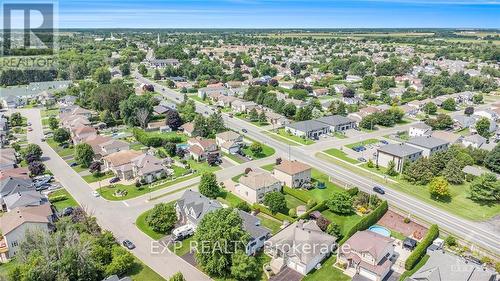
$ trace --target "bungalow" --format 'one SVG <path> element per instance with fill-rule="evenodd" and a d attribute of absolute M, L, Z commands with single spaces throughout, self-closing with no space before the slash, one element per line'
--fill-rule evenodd
<path fill-rule="evenodd" d="M 496 122 L 498 118 L 498 114 L 494 111 L 493 110 L 489 110 L 485 109 L 487 110 L 482 110 L 474 112 L 474 116 L 476 116 L 480 118 L 483 117 L 487 118 L 490 122 Z"/>
<path fill-rule="evenodd" d="M 97 132 L 93 127 L 87 126 L 80 126 L 76 127 L 72 127 L 70 130 L 70 133 L 73 144 L 78 144 L 82 142 L 86 139 L 97 134 Z"/>
<path fill-rule="evenodd" d="M 390 160 L 394 162 L 396 171 L 401 172 L 406 161 L 412 162 L 422 157 L 422 150 L 413 146 L 408 145 L 404 144 L 387 144 L 377 149 L 376 156 L 376 164 L 383 167 L 388 167 Z"/>
<path fill-rule="evenodd" d="M 221 151 L 230 154 L 237 154 L 240 150 L 243 145 L 243 136 L 233 131 L 227 131 L 220 133 L 216 134 L 216 143 L 221 149 Z"/>
<path fill-rule="evenodd" d="M 202 161 L 207 159 L 211 155 L 216 155 L 216 157 L 219 157 L 219 151 L 216 142 L 213 140 L 200 137 L 197 137 L 188 139 L 188 146 L 189 144 L 188 151 L 190 156 L 197 161 Z"/>
<path fill-rule="evenodd" d="M 476 120 L 475 118 L 470 116 L 464 115 L 457 115 L 453 117 L 454 126 L 453 124 L 453 126 L 455 130 L 462 130 L 470 127 L 475 124 Z"/>
<path fill-rule="evenodd" d="M 16 208 L 10 212 L 4 214 L 0 219 L 0 228 L 3 238 L 0 242 L 0 261 L 5 262 L 15 256 L 19 248 L 20 243 L 24 240 L 26 231 L 32 230 L 50 231 L 54 219 L 54 215 L 50 204 L 45 204 L 34 207 L 24 207 Z"/>
<path fill-rule="evenodd" d="M 463 138 L 462 143 L 465 147 L 469 147 L 470 146 L 474 148 L 481 148 L 486 142 L 487 144 L 487 139 L 483 137 L 478 134 L 474 134 Z"/>
<path fill-rule="evenodd" d="M 329 132 L 330 126 L 324 123 L 318 121 L 312 120 L 307 120 L 305 121 L 297 122 L 285 125 L 285 131 L 286 131 L 296 136 L 313 139 L 317 139 L 320 136 Z"/>
<path fill-rule="evenodd" d="M 92 124 L 91 123 L 87 117 L 78 115 L 74 115 L 62 114 L 60 116 L 60 122 L 62 127 L 70 129 L 72 128 L 85 126 L 89 126 Z"/>
<path fill-rule="evenodd" d="M 94 152 L 96 160 L 101 158 L 113 153 L 130 149 L 129 143 L 119 140 L 117 140 L 107 136 L 95 135 L 91 135 L 93 136 L 88 137 L 84 142 L 90 145 Z"/>
<path fill-rule="evenodd" d="M 25 192 L 33 190 L 33 183 L 31 179 L 29 177 L 28 179 L 22 178 L 17 178 L 9 176 L 10 177 L 2 178 L 0 181 L 0 203 L 4 203 L 3 202 L 2 198 L 15 193 Z"/>
<path fill-rule="evenodd" d="M 341 94 L 345 92 L 347 89 L 347 87 L 345 85 L 341 84 L 335 84 L 333 87 L 335 91 L 335 93 Z"/>
<path fill-rule="evenodd" d="M 358 231 L 343 244 L 338 253 L 337 263 L 346 265 L 346 273 L 351 276 L 359 275 L 374 281 L 382 281 L 390 271 L 393 263 L 392 258 L 394 254 L 394 239 L 379 234 L 368 230 L 363 231 Z"/>
<path fill-rule="evenodd" d="M 257 108 L 258 106 L 255 102 L 251 101 L 246 101 L 239 99 L 235 100 L 231 103 L 231 109 L 236 112 L 239 113 L 246 113 L 253 109 L 253 108 Z"/>
<path fill-rule="evenodd" d="M 365 117 L 371 114 L 376 113 L 381 111 L 379 108 L 371 106 L 366 106 L 368 107 L 361 108 L 358 112 L 350 113 L 347 117 L 352 119 L 359 123 Z"/>
<path fill-rule="evenodd" d="M 309 221 L 300 220 L 295 222 L 279 232 L 268 240 L 265 246 L 265 252 L 272 257 L 270 265 L 274 273 L 281 271 L 284 267 L 288 267 L 293 270 L 303 275 L 307 274 L 312 270 L 337 247 L 335 242 L 336 238 L 323 232 L 313 220 Z"/>
<path fill-rule="evenodd" d="M 187 122 L 189 123 L 185 123 L 180 127 L 184 133 L 185 134 L 190 137 L 192 137 L 194 130 L 194 123 L 192 122 Z"/>
<path fill-rule="evenodd" d="M 16 208 L 21 207 L 32 207 L 39 206 L 45 204 L 49 202 L 47 197 L 41 194 L 40 192 L 33 189 L 33 190 L 21 192 L 13 193 L 2 198 L 3 200 L 3 211 L 8 212 Z"/>
<path fill-rule="evenodd" d="M 410 139 L 406 142 L 406 144 L 422 150 L 422 156 L 427 157 L 428 157 L 438 152 L 447 150 L 450 143 L 446 141 L 441 139 L 435 138 L 431 136 L 420 136 L 418 137 L 414 137 Z"/>
<path fill-rule="evenodd" d="M 30 173 L 28 168 L 26 167 L 17 167 L 19 168 L 5 169 L 0 169 L 0 180 L 2 180 L 9 177 L 15 178 L 19 178 L 27 180 L 29 177 Z M 0 154 L 1 156 L 1 152 Z"/>
<path fill-rule="evenodd" d="M 347 117 L 346 117 L 339 115 L 332 115 L 328 116 L 325 116 L 314 120 L 329 125 L 329 130 L 331 133 L 336 132 L 343 132 L 350 129 L 354 129 L 356 126 L 356 121 Z"/>
<path fill-rule="evenodd" d="M 324 96 L 328 94 L 329 92 L 329 90 L 325 88 L 317 88 L 319 89 L 314 89 L 312 93 L 313 93 L 313 96 L 318 97 Z"/>
<path fill-rule="evenodd" d="M 157 68 L 164 68 L 168 66 L 172 66 L 176 67 L 180 65 L 180 64 L 179 60 L 171 58 L 172 59 L 156 59 L 154 58 L 147 61 L 150 67 Z"/>
<path fill-rule="evenodd" d="M 311 175 L 312 167 L 304 163 L 298 161 L 282 160 L 280 164 L 275 166 L 273 172 L 274 177 L 280 181 L 286 186 L 294 188 L 298 188 L 303 187 L 311 183 Z"/>
<path fill-rule="evenodd" d="M 232 102 L 233 102 L 238 99 L 237 98 L 232 96 L 220 96 L 216 101 L 216 105 L 224 108 L 225 107 L 231 107 Z"/>
<path fill-rule="evenodd" d="M 235 194 L 247 201 L 251 203 L 261 203 L 264 199 L 266 193 L 272 192 L 276 192 L 281 190 L 281 185 L 280 180 L 274 177 L 269 173 L 264 171 L 250 171 L 249 173 L 244 175 L 239 178 L 239 183 L 234 186 Z"/>
<path fill-rule="evenodd" d="M 355 75 L 347 75 L 345 80 L 348 82 L 354 83 L 357 82 L 361 81 L 363 79 L 359 76 Z"/>
<path fill-rule="evenodd" d="M 16 168 L 18 162 L 17 155 L 16 151 L 12 148 L 7 148 L 3 149 L 0 149 L 0 171 Z"/>
<path fill-rule="evenodd" d="M 78 97 L 70 95 L 66 95 L 59 99 L 58 103 L 62 106 L 74 106 L 76 102 L 77 98 Z"/>
<path fill-rule="evenodd" d="M 409 136 L 412 137 L 428 136 L 429 135 L 432 133 L 432 127 L 422 122 L 420 122 L 410 126 L 409 131 Z"/>
<path fill-rule="evenodd" d="M 444 131 L 433 131 L 431 135 L 432 137 L 444 140 L 448 142 L 452 145 L 452 144 L 456 144 L 461 143 L 464 137 L 458 134 L 452 132 Z"/>
<path fill-rule="evenodd" d="M 207 97 L 211 94 L 218 93 L 216 94 L 225 95 L 229 95 L 230 93 L 229 89 L 223 86 L 219 86 L 215 87 L 207 87 L 198 89 L 198 94 L 197 94 L 199 98 L 203 99 Z"/>
<path fill-rule="evenodd" d="M 104 166 L 106 170 L 112 171 L 117 177 L 123 180 L 131 180 L 135 178 L 138 178 L 147 182 L 150 183 L 160 178 L 167 173 L 166 168 L 162 165 L 162 161 L 154 156 L 131 150 L 125 150 L 116 152 L 103 157 Z"/>

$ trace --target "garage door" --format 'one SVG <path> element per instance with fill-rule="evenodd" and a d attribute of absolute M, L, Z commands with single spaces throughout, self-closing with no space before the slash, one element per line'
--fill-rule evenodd
<path fill-rule="evenodd" d="M 361 268 L 360 269 L 359 275 L 360 274 L 362 276 L 374 281 L 377 280 L 377 275 L 374 273 L 365 269 Z"/>

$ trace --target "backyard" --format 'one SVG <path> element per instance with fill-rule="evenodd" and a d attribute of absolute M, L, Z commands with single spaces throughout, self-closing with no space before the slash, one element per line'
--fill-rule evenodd
<path fill-rule="evenodd" d="M 302 281 L 320 281 L 327 280 L 344 281 L 348 281 L 352 278 L 346 275 L 339 269 L 333 266 L 336 260 L 335 254 L 331 254 L 333 255 L 327 259 L 322 265 L 320 269 L 311 271 L 308 275 L 303 278 Z"/>

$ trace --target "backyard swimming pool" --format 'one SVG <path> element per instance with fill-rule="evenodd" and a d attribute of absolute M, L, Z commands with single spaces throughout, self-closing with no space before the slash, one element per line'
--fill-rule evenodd
<path fill-rule="evenodd" d="M 384 227 L 376 225 L 372 225 L 374 226 L 369 227 L 370 232 L 371 231 L 379 234 L 386 237 L 390 237 L 391 232 L 390 231 Z"/>

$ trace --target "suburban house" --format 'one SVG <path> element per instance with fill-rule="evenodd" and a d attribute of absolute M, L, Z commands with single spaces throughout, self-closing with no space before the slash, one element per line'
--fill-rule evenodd
<path fill-rule="evenodd" d="M 193 122 L 189 122 L 184 124 L 180 127 L 185 134 L 191 138 L 194 131 L 194 124 Z"/>
<path fill-rule="evenodd" d="M 82 142 L 86 139 L 92 136 L 97 134 L 97 132 L 95 128 L 88 126 L 76 126 L 78 127 L 74 127 L 70 128 L 70 133 L 73 144 L 78 144 Z"/>
<path fill-rule="evenodd" d="M 211 94 L 218 93 L 216 94 L 225 95 L 229 95 L 230 90 L 227 88 L 223 86 L 218 86 L 220 87 L 207 87 L 198 89 L 198 93 L 197 96 L 202 99 L 206 98 L 207 97 Z"/>
<path fill-rule="evenodd" d="M 446 281 L 450 280 L 457 281 L 493 281 L 497 280 L 497 274 L 490 270 L 485 269 L 481 266 L 467 261 L 461 257 L 453 255 L 441 250 L 429 251 L 428 249 L 427 253 L 429 258 L 425 264 L 412 275 L 404 280 L 407 281 Z"/>
<path fill-rule="evenodd" d="M 167 66 L 172 66 L 176 67 L 180 65 L 180 64 L 179 60 L 175 59 L 159 59 L 153 58 L 149 60 L 148 59 L 147 63 L 150 67 L 157 68 L 163 68 Z"/>
<path fill-rule="evenodd" d="M 390 144 L 384 145 L 377 149 L 376 164 L 383 167 L 388 167 L 390 161 L 394 162 L 396 171 L 401 172 L 406 161 L 412 162 L 422 157 L 423 150 L 416 147 L 401 143 L 402 144 Z"/>
<path fill-rule="evenodd" d="M 84 142 L 90 145 L 94 152 L 96 159 L 100 159 L 105 156 L 117 152 L 130 149 L 129 143 L 106 136 L 97 135 L 93 135 L 88 137 Z"/>
<path fill-rule="evenodd" d="M 285 131 L 286 131 L 296 136 L 308 138 L 312 139 L 316 139 L 320 136 L 329 132 L 330 126 L 324 123 L 314 120 L 306 120 L 285 125 Z"/>
<path fill-rule="evenodd" d="M 431 134 L 432 132 L 432 127 L 422 122 L 420 122 L 410 126 L 409 131 L 409 136 L 412 137 L 416 137 L 427 136 Z"/>
<path fill-rule="evenodd" d="M 484 110 L 482 110 L 474 112 L 474 116 L 476 116 L 480 118 L 486 118 L 491 122 L 496 122 L 498 118 L 498 114 L 495 111 L 486 109 Z"/>
<path fill-rule="evenodd" d="M 220 133 L 216 134 L 216 143 L 220 148 L 222 152 L 230 154 L 237 154 L 240 150 L 243 145 L 243 136 L 233 131 L 227 131 Z"/>
<path fill-rule="evenodd" d="M 257 108 L 258 106 L 255 102 L 251 101 L 246 101 L 239 99 L 235 100 L 231 103 L 231 109 L 237 113 L 246 113 L 250 111 L 254 108 Z"/>
<path fill-rule="evenodd" d="M 251 203 L 261 203 L 264 199 L 266 193 L 272 192 L 276 192 L 281 190 L 281 184 L 279 180 L 274 177 L 269 173 L 265 171 L 250 171 L 249 173 L 244 175 L 239 178 L 239 183 L 236 184 L 234 188 L 235 194 L 247 201 Z"/>
<path fill-rule="evenodd" d="M 433 154 L 438 152 L 447 150 L 450 143 L 446 141 L 441 139 L 435 138 L 431 136 L 421 136 L 419 137 L 415 137 L 410 139 L 405 143 L 408 145 L 422 150 L 422 156 L 427 157 L 428 157 Z"/>
<path fill-rule="evenodd" d="M 33 183 L 31 179 L 29 178 L 26 179 L 22 178 L 9 177 L 11 176 L 4 178 L 3 177 L 0 181 L 0 202 L 3 206 L 3 198 L 9 195 L 16 193 L 20 193 L 29 191 L 33 190 Z"/>
<path fill-rule="evenodd" d="M 201 161 L 206 160 L 209 155 L 216 155 L 216 157 L 219 157 L 219 151 L 216 142 L 213 140 L 200 137 L 196 137 L 194 138 L 190 138 L 187 142 L 189 146 L 187 150 L 188 150 L 190 156 L 197 161 Z"/>
<path fill-rule="evenodd" d="M 29 179 L 29 175 L 30 173 L 28 168 L 26 167 L 17 167 L 19 168 L 5 169 L 0 169 L 0 181 L 9 177 L 16 178 L 20 178 L 26 180 L 27 180 Z"/>
<path fill-rule="evenodd" d="M 315 97 L 318 97 L 327 95 L 329 92 L 330 91 L 326 88 L 317 88 L 319 89 L 314 89 L 313 92 L 312 92 Z"/>
<path fill-rule="evenodd" d="M 270 265 L 274 273 L 281 271 L 285 266 L 303 275 L 305 275 L 313 269 L 325 258 L 333 251 L 336 246 L 335 242 L 336 238 L 323 232 L 317 225 L 314 220 L 309 221 L 299 220 L 280 231 L 268 240 L 265 246 L 265 253 L 272 257 Z"/>
<path fill-rule="evenodd" d="M 337 263 L 346 265 L 346 269 L 345 271 L 349 276 L 353 276 L 357 274 L 374 281 L 382 281 L 390 271 L 393 263 L 392 258 L 394 254 L 394 239 L 379 234 L 368 230 L 363 231 L 358 231 L 345 242 L 338 252 Z"/>
<path fill-rule="evenodd" d="M 119 178 L 123 180 L 131 180 L 137 178 L 143 179 L 148 183 L 152 182 L 162 177 L 167 172 L 166 168 L 162 165 L 162 161 L 155 156 L 132 150 L 125 150 L 116 152 L 103 157 L 104 166 L 105 170 L 111 171 Z"/>
<path fill-rule="evenodd" d="M 32 207 L 41 205 L 45 204 L 49 202 L 47 197 L 41 194 L 40 192 L 33 189 L 33 190 L 21 192 L 13 193 L 2 198 L 3 200 L 3 211 L 8 212 L 18 207 Z"/>
<path fill-rule="evenodd" d="M 448 142 L 452 145 L 453 144 L 461 143 L 463 139 L 463 136 L 460 135 L 452 132 L 444 131 L 433 131 L 431 135 L 432 137 L 444 140 Z"/>
<path fill-rule="evenodd" d="M 458 116 L 454 116 L 453 119 L 454 124 L 453 126 L 455 130 L 460 130 L 468 128 L 475 124 L 476 120 L 475 118 L 470 116 L 464 115 L 456 115 Z"/>
<path fill-rule="evenodd" d="M 24 239 L 26 231 L 38 229 L 44 231 L 50 231 L 52 222 L 54 221 L 54 215 L 50 204 L 46 204 L 35 207 L 26 207 L 16 208 L 0 217 L 0 228 L 3 238 L 0 242 L 0 261 L 5 262 L 15 256 L 20 244 Z"/>
<path fill-rule="evenodd" d="M 7 148 L 3 149 L 0 149 L 0 170 L 4 170 L 16 168 L 18 163 L 16 151 L 12 148 Z"/>
<path fill-rule="evenodd" d="M 316 121 L 329 125 L 329 129 L 331 133 L 336 132 L 343 132 L 350 129 L 354 129 L 356 126 L 356 121 L 346 117 L 339 115 L 331 115 L 315 119 L 315 122 Z"/>
<path fill-rule="evenodd" d="M 62 127 L 70 129 L 72 128 L 85 126 L 89 126 L 92 124 L 91 123 L 87 117 L 78 115 L 64 115 L 63 117 L 62 113 L 60 117 L 60 122 Z"/>
<path fill-rule="evenodd" d="M 474 134 L 463 138 L 462 143 L 465 147 L 472 146 L 470 147 L 477 148 L 481 148 L 487 141 L 487 139 L 483 137 L 478 134 Z"/>
<path fill-rule="evenodd" d="M 280 164 L 275 166 L 273 172 L 274 177 L 280 181 L 286 186 L 294 188 L 306 187 L 305 186 L 311 184 L 311 175 L 312 167 L 304 163 L 298 161 L 282 160 Z"/>
<path fill-rule="evenodd" d="M 204 216 L 208 213 L 223 207 L 217 200 L 212 200 L 195 191 L 188 189 L 183 194 L 181 198 L 176 202 L 175 207 L 178 219 L 183 224 L 191 224 L 195 229 Z M 270 233 L 269 230 L 261 226 L 260 220 L 256 217 L 250 214 L 240 210 L 237 210 L 243 222 L 243 229 L 250 234 L 250 239 L 246 246 L 246 251 L 247 255 L 252 255 L 262 248 Z"/>

